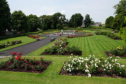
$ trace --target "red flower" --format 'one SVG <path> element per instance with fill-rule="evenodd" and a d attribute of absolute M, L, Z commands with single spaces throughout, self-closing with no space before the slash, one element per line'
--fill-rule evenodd
<path fill-rule="evenodd" d="M 17 53 L 20 55 L 22 55 L 22 52 L 19 52 L 21 53 Z"/>
<path fill-rule="evenodd" d="M 41 63 L 43 63 L 42 60 Z"/>
<path fill-rule="evenodd" d="M 34 58 L 35 60 L 35 57 Z"/>
<path fill-rule="evenodd" d="M 10 54 L 15 55 L 16 55 L 16 52 L 13 52 Z"/>
<path fill-rule="evenodd" d="M 13 64 L 12 62 L 11 64 Z"/>
<path fill-rule="evenodd" d="M 28 63 L 28 61 L 25 62 Z"/>
<path fill-rule="evenodd" d="M 24 59 L 26 58 L 25 56 Z"/>
<path fill-rule="evenodd" d="M 15 58 L 15 57 L 14 56 L 14 58 Z"/>

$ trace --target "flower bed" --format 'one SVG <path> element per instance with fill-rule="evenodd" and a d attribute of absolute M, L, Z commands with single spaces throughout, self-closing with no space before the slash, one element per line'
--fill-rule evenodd
<path fill-rule="evenodd" d="M 52 46 L 48 48 L 44 49 L 46 50 L 40 55 L 69 55 L 74 54 L 72 55 L 77 55 L 81 56 L 82 54 L 82 50 L 81 52 L 79 48 L 74 46 L 70 47 L 65 46 L 68 44 L 67 39 L 59 39 L 57 40 L 56 40 Z M 65 48 L 66 48 L 66 49 L 65 50 Z"/>
<path fill-rule="evenodd" d="M 97 30 L 96 35 L 103 35 L 107 36 L 112 39 L 117 40 L 122 40 L 120 36 L 115 35 L 114 33 L 108 32 L 98 32 Z"/>
<path fill-rule="evenodd" d="M 107 56 L 113 56 L 126 57 L 126 47 L 122 46 L 124 47 L 120 46 L 115 49 L 111 49 L 110 51 L 107 51 L 105 52 Z"/>
<path fill-rule="evenodd" d="M 75 75 L 80 76 L 86 76 L 90 77 L 93 76 L 108 77 L 124 78 L 126 78 L 126 72 L 125 65 L 122 65 L 116 61 L 120 58 L 115 59 L 115 58 L 110 57 L 106 59 L 102 58 L 98 59 L 94 57 L 96 56 L 91 56 L 91 54 L 88 58 L 86 57 L 87 58 L 79 57 L 71 57 L 70 55 L 70 60 L 64 63 L 64 65 L 60 73 L 60 75 L 72 75 L 77 76 Z"/>
<path fill-rule="evenodd" d="M 21 40 L 18 40 L 14 41 L 9 42 L 8 40 L 6 44 L 4 43 L 0 43 L 0 49 L 14 45 L 22 43 L 22 41 Z"/>
<path fill-rule="evenodd" d="M 67 38 L 71 38 L 80 37 L 92 36 L 94 34 L 89 34 L 85 35 L 75 35 L 67 36 Z"/>
<path fill-rule="evenodd" d="M 19 53 L 18 52 L 17 57 L 15 57 L 16 53 L 14 52 L 15 53 L 10 53 L 12 54 L 12 58 L 10 59 L 8 60 L 10 61 L 5 62 L 1 62 L 0 65 L 0 70 L 5 71 L 13 71 L 24 72 L 39 73 L 43 73 L 49 65 L 51 62 L 48 62 L 44 61 L 42 57 L 40 57 L 40 60 L 36 60 L 35 58 L 33 59 L 26 59 L 25 57 L 23 58 L 21 57 L 22 53 Z"/>
<path fill-rule="evenodd" d="M 40 38 L 40 36 L 30 35 L 27 36 L 29 37 L 36 38 L 34 39 Z"/>

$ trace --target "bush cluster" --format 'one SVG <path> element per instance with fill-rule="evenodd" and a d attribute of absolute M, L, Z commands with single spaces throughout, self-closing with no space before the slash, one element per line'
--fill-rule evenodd
<path fill-rule="evenodd" d="M 121 39 L 121 37 L 117 35 L 113 34 L 115 33 L 107 32 L 101 32 L 97 31 L 96 34 L 97 35 L 105 35 L 113 39 Z"/>
<path fill-rule="evenodd" d="M 12 42 L 8 41 L 6 42 L 8 43 L 0 43 L 0 49 L 10 46 L 14 45 L 19 44 L 23 41 L 19 40 L 15 40 L 17 41 L 10 41 Z"/>
<path fill-rule="evenodd" d="M 52 46 L 48 48 L 45 49 L 45 53 L 46 52 L 50 54 L 56 53 L 63 54 L 64 54 L 65 50 L 64 47 L 65 49 L 66 45 L 67 39 L 63 38 L 59 38 L 61 39 L 56 40 Z"/>
<path fill-rule="evenodd" d="M 84 74 L 88 74 L 88 76 L 95 75 L 101 75 L 105 74 L 110 76 L 114 76 L 112 75 L 115 74 L 119 76 L 126 77 L 126 72 L 125 65 L 121 65 L 121 64 L 117 62 L 117 59 L 110 57 L 106 59 L 103 58 L 103 57 L 99 59 L 95 58 L 94 54 L 92 57 L 91 54 L 88 58 L 86 57 L 87 58 L 80 57 L 76 57 L 78 56 L 72 57 L 70 55 L 70 60 L 64 63 L 63 69 L 69 73 L 74 74 L 78 74 L 76 73 L 80 72 Z"/>
<path fill-rule="evenodd" d="M 4 68 L 11 69 L 19 69 L 19 70 L 23 68 L 26 70 L 24 71 L 32 70 L 41 71 L 43 68 L 45 62 L 44 61 L 42 57 L 40 57 L 40 61 L 38 61 L 34 58 L 35 59 L 26 59 L 25 57 L 23 58 L 21 57 L 22 53 L 23 52 L 18 53 L 18 55 L 17 53 L 13 52 L 14 53 L 10 53 L 12 54 L 12 58 L 10 58 L 8 62 L 10 65 L 9 66 L 5 65 L 8 63 L 2 62 L 0 64 L 0 69 L 6 69 Z M 17 54 L 16 58 L 15 56 L 15 54 L 16 55 Z"/>
<path fill-rule="evenodd" d="M 124 55 L 126 52 L 126 47 L 122 46 L 124 47 L 120 46 L 115 49 L 111 49 L 110 52 L 112 55 L 117 56 L 119 55 L 120 56 Z"/>

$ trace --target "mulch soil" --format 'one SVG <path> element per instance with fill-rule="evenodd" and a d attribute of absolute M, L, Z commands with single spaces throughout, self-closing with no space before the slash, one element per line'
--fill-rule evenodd
<path fill-rule="evenodd" d="M 108 57 L 112 56 L 110 52 L 109 51 L 105 51 L 105 53 Z M 120 56 L 118 55 L 114 55 L 117 56 L 122 57 L 126 57 L 126 53 Z"/>
<path fill-rule="evenodd" d="M 21 67 L 20 69 L 16 68 L 14 69 L 10 69 L 9 67 L 11 64 L 7 62 L 5 63 L 6 65 L 6 67 L 0 69 L 0 71 L 8 71 L 19 72 L 23 72 L 36 73 L 43 73 L 52 62 L 50 61 L 45 61 L 43 65 L 43 69 L 41 71 L 37 71 L 34 69 L 32 69 L 27 71 L 26 72 L 25 67 Z M 36 66 L 40 64 L 39 60 L 38 62 L 37 60 L 37 64 L 27 64 L 30 66 Z"/>
<path fill-rule="evenodd" d="M 60 75 L 64 75 L 77 76 L 88 76 L 87 73 L 80 71 L 79 71 L 75 73 L 70 73 L 64 70 L 62 66 L 62 68 L 59 74 Z M 124 77 L 116 75 L 116 74 L 111 75 L 101 74 L 91 74 L 92 77 L 106 77 L 119 78 L 126 78 L 126 74 Z"/>
<path fill-rule="evenodd" d="M 56 53 L 52 54 L 46 53 L 48 52 L 44 52 L 40 55 L 63 55 L 68 56 L 66 55 L 70 56 L 71 55 L 70 51 L 65 51 L 65 53 L 63 54 Z M 75 55 L 82 56 L 82 51 L 77 52 L 76 54 L 72 54 Z"/>
<path fill-rule="evenodd" d="M 40 55 L 67 55 L 65 56 L 69 55 L 67 56 L 71 55 L 70 51 L 65 51 L 65 53 L 63 54 L 56 53 L 50 54 L 46 52 L 44 52 Z M 82 51 L 78 51 L 76 54 L 72 54 L 75 55 L 82 56 Z M 66 42 L 66 44 L 67 46 L 69 42 Z M 64 48 L 65 48 L 65 47 L 64 46 Z"/>

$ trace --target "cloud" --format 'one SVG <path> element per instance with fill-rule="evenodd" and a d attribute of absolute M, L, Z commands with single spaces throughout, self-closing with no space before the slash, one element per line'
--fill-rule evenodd
<path fill-rule="evenodd" d="M 53 11 L 48 14 L 48 15 L 52 15 L 56 12 Z"/>
<path fill-rule="evenodd" d="M 62 12 L 61 10 L 61 14 L 64 14 L 65 13 L 64 9 Z"/>

